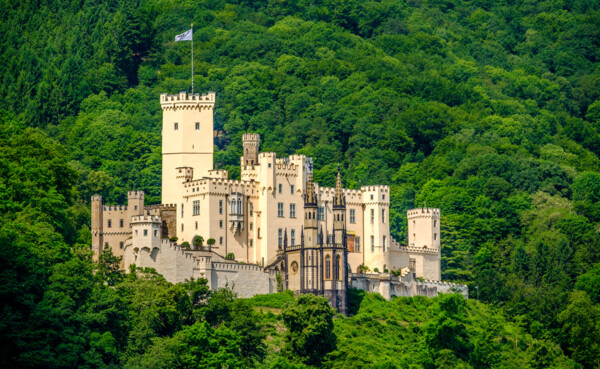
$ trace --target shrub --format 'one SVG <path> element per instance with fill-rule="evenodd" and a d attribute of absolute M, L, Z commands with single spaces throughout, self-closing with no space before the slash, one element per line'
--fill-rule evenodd
<path fill-rule="evenodd" d="M 226 259 L 229 260 L 235 260 L 235 257 L 233 253 L 229 253 L 226 255 Z"/>

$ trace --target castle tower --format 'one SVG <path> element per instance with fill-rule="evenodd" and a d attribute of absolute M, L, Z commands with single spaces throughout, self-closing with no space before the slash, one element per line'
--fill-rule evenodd
<path fill-rule="evenodd" d="M 214 151 L 213 134 L 213 111 L 215 100 L 215 93 L 210 91 L 207 95 L 180 93 L 176 95 L 161 94 L 160 99 L 163 116 L 162 139 L 162 204 L 177 203 L 181 195 L 179 179 L 176 178 L 176 168 L 183 167 L 191 167 L 197 177 L 208 176 L 209 171 L 213 169 L 213 157 Z"/>
<path fill-rule="evenodd" d="M 92 249 L 96 258 L 99 256 L 102 251 L 103 247 L 103 209 L 102 196 L 98 195 L 94 195 L 91 198 L 92 207 L 91 205 L 91 222 L 92 244 Z"/>
<path fill-rule="evenodd" d="M 331 272 L 329 273 L 330 281 L 328 281 L 326 269 L 325 287 L 324 296 L 328 298 L 332 306 L 338 310 L 342 314 L 347 315 L 347 293 L 348 287 L 347 276 L 348 270 L 346 236 L 346 201 L 342 187 L 340 170 L 338 164 L 338 171 L 335 192 L 332 206 L 333 220 L 333 244 L 328 246 L 325 252 L 325 269 L 331 268 Z M 327 260 L 330 255 L 331 267 Z"/>
<path fill-rule="evenodd" d="M 128 191 L 128 211 L 130 216 L 142 215 L 144 211 L 144 191 Z"/>
<path fill-rule="evenodd" d="M 252 166 L 258 163 L 259 145 L 260 141 L 260 135 L 256 134 L 252 134 L 248 133 L 243 135 L 243 165 L 247 165 Z"/>
<path fill-rule="evenodd" d="M 408 246 L 413 247 L 440 250 L 440 209 L 434 208 L 418 208 L 416 209 L 411 209 L 407 211 L 408 227 Z"/>

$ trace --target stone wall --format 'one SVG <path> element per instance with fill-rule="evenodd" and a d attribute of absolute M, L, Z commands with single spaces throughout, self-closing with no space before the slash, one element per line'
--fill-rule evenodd
<path fill-rule="evenodd" d="M 386 273 L 381 273 L 377 274 L 351 274 L 351 287 L 367 291 L 381 294 L 385 299 L 390 299 L 394 296 L 403 296 L 407 297 L 418 296 L 434 297 L 441 293 L 459 292 L 466 298 L 468 298 L 468 289 L 466 285 L 462 285 L 446 282 L 416 279 L 409 275 L 400 278 Z"/>

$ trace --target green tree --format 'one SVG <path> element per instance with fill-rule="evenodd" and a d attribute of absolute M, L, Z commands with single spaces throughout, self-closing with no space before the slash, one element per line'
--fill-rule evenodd
<path fill-rule="evenodd" d="M 327 353 L 335 349 L 337 339 L 333 329 L 333 317 L 335 313 L 329 304 L 327 299 L 309 294 L 301 295 L 293 302 L 288 304 L 282 311 L 282 315 L 283 321 L 288 330 L 285 340 L 286 340 L 285 349 L 288 354 L 302 362 L 312 365 L 318 365 Z"/>

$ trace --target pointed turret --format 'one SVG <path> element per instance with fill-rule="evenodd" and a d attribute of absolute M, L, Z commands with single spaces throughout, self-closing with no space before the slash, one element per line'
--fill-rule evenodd
<path fill-rule="evenodd" d="M 318 201 L 312 175 L 312 169 L 309 165 L 309 171 L 306 186 L 306 191 L 304 195 L 304 222 L 305 240 L 304 240 L 307 247 L 311 247 L 317 243 L 317 215 Z"/>
<path fill-rule="evenodd" d="M 346 202 L 342 187 L 340 169 L 338 163 L 338 170 L 337 179 L 334 198 L 333 201 L 333 228 L 332 243 L 343 243 L 343 234 L 346 227 Z"/>

